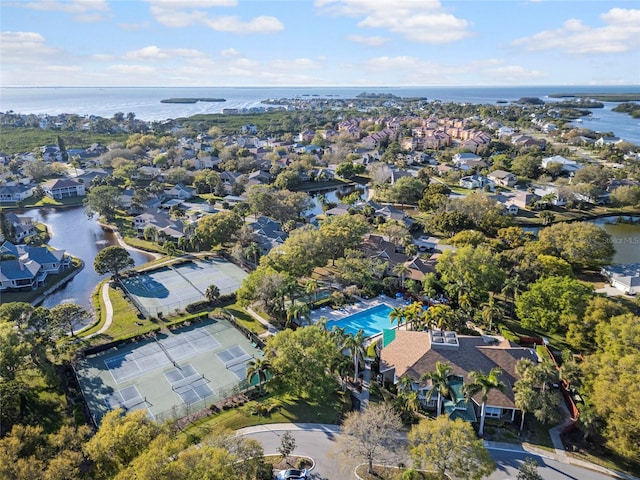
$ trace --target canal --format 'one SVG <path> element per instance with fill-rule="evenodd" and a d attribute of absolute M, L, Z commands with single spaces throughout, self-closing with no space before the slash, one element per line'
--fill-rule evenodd
<path fill-rule="evenodd" d="M 106 277 L 97 274 L 93 268 L 93 261 L 98 252 L 107 246 L 119 244 L 114 233 L 103 230 L 95 217 L 89 220 L 82 206 L 62 209 L 46 208 L 30 209 L 18 213 L 21 215 L 31 217 L 36 221 L 47 225 L 51 238 L 48 245 L 58 249 L 64 249 L 68 254 L 81 259 L 86 263 L 84 269 L 62 288 L 58 290 L 46 298 L 42 305 L 49 308 L 68 301 L 76 303 L 91 309 L 91 295 L 99 282 Z M 136 250 L 128 250 L 136 265 L 141 265 L 153 259 L 152 255 Z"/>

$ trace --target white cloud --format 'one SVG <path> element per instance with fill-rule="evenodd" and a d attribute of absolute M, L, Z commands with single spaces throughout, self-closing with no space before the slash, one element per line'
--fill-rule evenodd
<path fill-rule="evenodd" d="M 216 31 L 234 33 L 272 33 L 280 31 L 284 29 L 282 24 L 276 17 L 264 16 L 256 17 L 245 23 L 237 17 L 207 17 L 200 19 L 201 23 Z"/>
<path fill-rule="evenodd" d="M 234 16 L 211 16 L 205 9 L 220 7 L 237 7 L 237 0 L 147 0 L 150 5 L 150 10 L 156 21 L 166 26 L 180 28 L 196 25 L 204 25 L 216 31 L 235 33 L 271 33 L 283 30 L 284 26 L 277 18 L 270 16 L 260 16 L 244 21 Z"/>
<path fill-rule="evenodd" d="M 78 72 L 82 71 L 82 67 L 78 65 L 49 65 L 45 67 L 45 69 L 54 72 Z"/>
<path fill-rule="evenodd" d="M 464 19 L 458 18 L 444 9 L 439 0 L 316 0 L 315 5 L 321 12 L 332 15 L 362 18 L 358 24 L 359 27 L 368 28 L 384 29 L 404 37 L 408 40 L 423 43 L 433 43 L 437 44 L 454 42 L 463 39 L 472 35 L 470 31 L 471 23 Z"/>
<path fill-rule="evenodd" d="M 19 2 L 12 3 L 11 5 L 39 11 L 50 11 L 69 13 L 75 21 L 86 23 L 91 23 L 105 20 L 111 17 L 110 10 L 106 0 L 37 0 L 39 1 Z"/>
<path fill-rule="evenodd" d="M 601 54 L 626 52 L 640 49 L 640 10 L 613 8 L 599 17 L 606 25 L 599 27 L 591 27 L 576 19 L 568 19 L 559 29 L 542 31 L 530 37 L 516 39 L 512 44 L 517 47 L 522 47 L 529 51 L 557 50 L 571 54 Z"/>
<path fill-rule="evenodd" d="M 220 52 L 220 55 L 224 57 L 236 57 L 240 55 L 240 52 L 237 50 L 233 48 L 227 48 L 229 49 L 225 49 Z"/>
<path fill-rule="evenodd" d="M 201 57 L 205 55 L 201 52 L 194 49 L 186 49 L 178 48 L 162 49 L 154 45 L 151 45 L 138 50 L 128 52 L 124 55 L 124 59 L 138 61 L 161 61 L 171 59 L 177 57 Z"/>
<path fill-rule="evenodd" d="M 45 43 L 45 39 L 41 34 L 34 32 L 13 32 L 9 31 L 0 33 L 0 54 L 4 65 L 11 63 L 18 64 L 38 63 L 61 53 L 61 50 L 50 47 Z"/>
<path fill-rule="evenodd" d="M 370 47 L 374 47 L 381 46 L 388 42 L 389 39 L 383 37 L 377 36 L 347 35 L 347 40 L 365 45 Z"/>

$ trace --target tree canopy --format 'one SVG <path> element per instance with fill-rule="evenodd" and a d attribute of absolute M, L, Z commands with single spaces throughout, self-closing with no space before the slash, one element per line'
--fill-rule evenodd
<path fill-rule="evenodd" d="M 477 439 L 471 424 L 461 419 L 451 420 L 445 415 L 433 419 L 425 419 L 413 426 L 408 436 L 410 445 L 409 452 L 414 461 L 420 466 L 429 469 L 433 468 L 443 478 L 451 476 L 473 480 L 478 480 L 489 475 L 495 470 L 495 466 L 481 440 Z"/>
<path fill-rule="evenodd" d="M 100 251 L 96 256 L 94 260 L 94 269 L 98 274 L 102 275 L 110 273 L 117 278 L 120 272 L 125 269 L 134 265 L 134 261 L 131 257 L 129 253 L 125 248 L 118 246 L 108 246 Z"/>

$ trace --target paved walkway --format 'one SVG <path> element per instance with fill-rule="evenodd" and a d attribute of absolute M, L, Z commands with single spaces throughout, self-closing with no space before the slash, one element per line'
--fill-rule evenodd
<path fill-rule="evenodd" d="M 264 340 L 268 337 L 276 334 L 279 331 L 265 319 L 249 307 L 246 307 L 246 310 L 252 317 L 263 325 L 264 325 L 267 331 L 259 335 L 260 338 Z"/>

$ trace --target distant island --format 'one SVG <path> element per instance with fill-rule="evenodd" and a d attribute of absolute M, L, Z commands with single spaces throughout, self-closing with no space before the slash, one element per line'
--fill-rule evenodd
<path fill-rule="evenodd" d="M 161 100 L 161 103 L 190 104 L 193 104 L 199 102 L 224 102 L 227 100 L 223 98 L 170 98 Z"/>
<path fill-rule="evenodd" d="M 551 98 L 569 98 L 573 97 L 586 98 L 608 102 L 621 102 L 640 101 L 640 93 L 618 93 L 614 94 L 600 93 L 563 93 L 561 94 L 557 93 L 548 95 Z"/>

